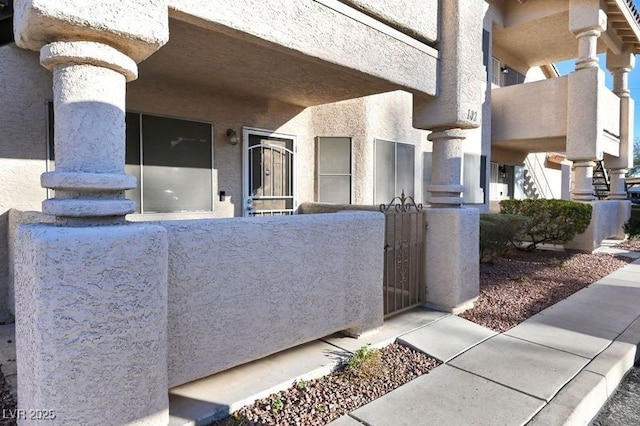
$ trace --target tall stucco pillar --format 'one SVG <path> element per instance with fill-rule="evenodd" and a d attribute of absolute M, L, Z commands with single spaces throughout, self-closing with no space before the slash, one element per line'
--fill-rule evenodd
<path fill-rule="evenodd" d="M 598 92 L 604 88 L 604 75 L 598 66 L 597 49 L 598 38 L 606 28 L 607 22 L 606 13 L 601 9 L 599 0 L 571 0 L 569 12 L 569 28 L 577 37 L 579 57 L 576 61 L 576 70 L 569 75 L 567 138 L 567 159 L 574 161 L 572 200 L 589 202 L 595 200 L 592 179 L 595 160 L 602 160 L 603 153 L 599 146 L 599 140 L 602 136 L 602 123 Z"/>
<path fill-rule="evenodd" d="M 614 86 L 613 91 L 620 99 L 620 131 L 619 135 L 620 143 L 620 152 L 618 158 L 606 156 L 605 167 L 611 170 L 610 177 L 611 187 L 609 199 L 616 200 L 627 200 L 627 195 L 625 181 L 625 175 L 629 167 L 633 166 L 633 126 L 634 106 L 633 101 L 630 96 L 630 91 L 628 83 L 628 77 L 635 64 L 635 56 L 628 46 L 619 55 L 612 52 L 607 52 L 607 67 L 612 74 Z"/>
<path fill-rule="evenodd" d="M 41 64 L 53 72 L 56 170 L 42 175 L 42 186 L 55 190 L 55 198 L 43 201 L 43 211 L 55 216 L 55 225 L 37 224 L 20 226 L 16 233 L 15 275 L 16 321 L 19 408 L 26 412 L 45 409 L 56 415 L 51 424 L 168 424 L 167 367 L 167 238 L 165 229 L 156 225 L 126 223 L 123 217 L 134 209 L 134 203 L 125 199 L 124 190 L 135 186 L 135 178 L 124 175 L 126 82 L 137 77 L 137 63 L 158 49 L 168 39 L 168 9 L 165 0 L 92 2 L 90 7 L 76 0 L 15 0 L 14 37 L 20 47 L 40 51 Z M 20 424 L 41 423 L 27 416 Z"/>
<path fill-rule="evenodd" d="M 428 196 L 427 221 L 426 278 L 427 294 L 426 305 L 436 309 L 451 312 L 460 312 L 472 307 L 479 294 L 479 209 L 462 207 L 464 189 L 461 181 L 463 146 L 467 129 L 477 128 L 481 122 L 482 100 L 482 85 L 485 80 L 485 74 L 482 65 L 482 20 L 477 18 L 484 14 L 483 2 L 478 0 L 451 0 L 440 3 L 441 7 L 438 97 L 426 99 L 414 96 L 414 127 L 433 131 L 429 138 L 433 142 L 432 173 L 431 185 L 427 187 Z"/>

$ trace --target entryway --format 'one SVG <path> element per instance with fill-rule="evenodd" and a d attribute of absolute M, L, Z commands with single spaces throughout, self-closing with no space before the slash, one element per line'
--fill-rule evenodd
<path fill-rule="evenodd" d="M 295 136 L 276 133 L 259 129 L 243 128 L 243 148 L 244 191 L 243 216 L 270 216 L 291 215 L 296 207 L 295 190 Z"/>

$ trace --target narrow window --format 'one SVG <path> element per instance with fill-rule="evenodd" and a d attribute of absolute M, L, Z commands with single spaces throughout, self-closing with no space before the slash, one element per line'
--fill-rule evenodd
<path fill-rule="evenodd" d="M 502 74 L 500 61 L 494 57 L 492 59 L 492 68 L 491 73 L 492 77 L 491 81 L 493 85 L 500 86 L 502 86 Z"/>
<path fill-rule="evenodd" d="M 317 137 L 317 158 L 318 164 L 317 168 L 318 174 L 317 178 L 318 188 L 317 198 L 319 202 L 342 204 L 350 204 L 352 200 L 352 143 L 351 138 L 343 137 Z"/>
<path fill-rule="evenodd" d="M 375 142 L 375 180 L 374 203 L 387 203 L 396 196 L 400 195 L 403 190 L 406 196 L 414 196 L 415 162 L 415 148 L 413 145 L 376 139 Z"/>

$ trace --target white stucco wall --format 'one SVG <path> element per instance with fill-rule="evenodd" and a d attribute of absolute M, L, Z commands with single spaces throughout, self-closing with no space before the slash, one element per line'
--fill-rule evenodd
<path fill-rule="evenodd" d="M 566 248 L 583 252 L 591 253 L 600 246 L 602 241 L 607 238 L 624 239 L 625 236 L 622 227 L 629 219 L 631 212 L 631 202 L 626 200 L 605 200 L 589 202 L 593 208 L 591 221 L 586 231 L 582 234 L 578 235 L 569 243 L 565 245 Z"/>
<path fill-rule="evenodd" d="M 532 153 L 527 156 L 524 163 L 525 171 L 525 197 L 531 198 L 562 199 L 563 175 L 560 164 L 552 168 L 546 160 L 546 153 Z"/>
<path fill-rule="evenodd" d="M 382 288 L 383 267 L 384 215 L 365 211 L 344 213 L 266 218 L 242 218 L 211 220 L 159 222 L 167 231 L 169 243 L 168 337 L 169 386 L 179 385 L 314 339 L 345 329 L 359 332 L 381 326 L 383 311 Z"/>
<path fill-rule="evenodd" d="M 417 2 L 407 2 L 403 0 L 346 0 L 344 2 L 362 10 L 385 22 L 390 24 L 409 35 L 425 39 L 431 42 L 437 41 L 438 35 L 438 0 L 425 0 Z"/>
<path fill-rule="evenodd" d="M 510 141 L 560 138 L 567 135 L 567 104 L 568 82 L 567 76 L 552 79 L 499 88 L 492 91 L 492 137 L 494 141 Z"/>
<path fill-rule="evenodd" d="M 117 226 L 77 227 L 54 226 L 46 224 L 29 224 L 18 227 L 16 241 L 16 354 L 18 373 L 18 408 L 24 410 L 53 410 L 56 419 L 50 424 L 126 424 L 149 425 L 168 424 L 167 367 L 167 234 L 164 228 L 150 224 L 129 224 Z M 21 424 L 39 424 L 38 418 L 26 418 Z"/>

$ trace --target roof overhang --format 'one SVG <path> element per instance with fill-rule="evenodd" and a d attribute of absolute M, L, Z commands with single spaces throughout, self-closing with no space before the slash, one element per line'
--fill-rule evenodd
<path fill-rule="evenodd" d="M 607 17 L 607 23 L 608 27 L 607 31 L 603 36 L 606 40 L 608 47 L 613 51 L 617 51 L 616 47 L 624 45 L 632 45 L 635 53 L 640 53 L 640 13 L 632 0 L 605 0 Z"/>

